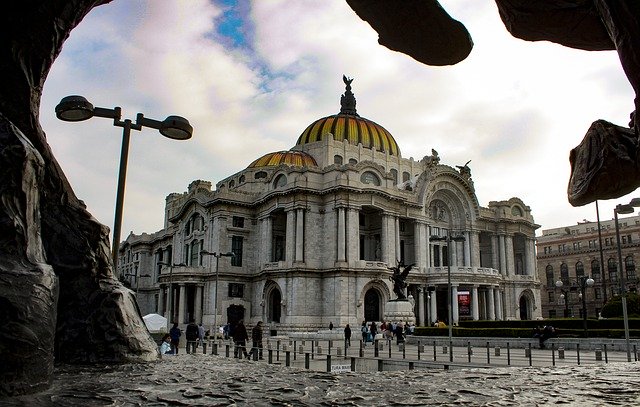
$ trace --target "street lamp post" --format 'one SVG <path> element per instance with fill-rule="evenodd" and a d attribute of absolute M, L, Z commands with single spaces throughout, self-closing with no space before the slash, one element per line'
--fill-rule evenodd
<path fill-rule="evenodd" d="M 143 113 L 138 113 L 134 124 L 130 119 L 121 120 L 121 107 L 116 107 L 112 109 L 95 107 L 82 96 L 73 95 L 64 97 L 55 109 L 57 118 L 64 121 L 74 122 L 83 121 L 95 116 L 112 119 L 114 126 L 123 128 L 123 134 L 118 179 L 115 214 L 112 242 L 112 257 L 115 277 L 118 277 L 118 254 L 122 221 L 125 186 L 130 139 L 131 129 L 139 131 L 144 127 L 157 129 L 165 137 L 177 140 L 185 140 L 191 138 L 193 130 L 187 119 L 179 116 L 168 116 L 164 121 L 160 121 L 144 117 Z"/>
<path fill-rule="evenodd" d="M 580 294 L 579 294 L 582 304 L 582 313 L 584 336 L 588 337 L 587 313 L 586 302 L 586 288 L 594 286 L 594 280 L 588 276 L 579 276 L 577 282 L 580 289 Z M 558 280 L 555 284 L 561 291 L 565 301 L 565 317 L 568 317 L 568 298 L 569 290 L 562 290 L 563 284 L 562 280 Z"/>
<path fill-rule="evenodd" d="M 640 198 L 635 198 L 628 204 L 618 204 L 614 210 L 614 215 L 618 260 L 618 268 L 620 285 L 624 327 L 625 335 L 626 349 L 628 362 L 631 362 L 631 357 L 629 333 L 629 327 L 627 307 L 626 287 L 622 259 L 621 242 L 618 221 L 618 214 L 630 214 L 634 212 L 634 207 L 640 206 Z"/>
<path fill-rule="evenodd" d="M 453 309 L 452 283 L 451 282 L 451 266 L 452 260 L 451 241 L 460 242 L 465 240 L 464 236 L 451 237 L 449 233 L 445 236 L 431 236 L 430 239 L 432 241 L 442 241 L 446 242 L 448 258 L 447 265 L 448 296 L 448 320 L 449 354 L 449 359 L 451 363 L 453 361 L 452 344 Z"/>
<path fill-rule="evenodd" d="M 214 341 L 217 337 L 218 330 L 217 323 L 218 296 L 219 265 L 219 261 L 220 257 L 232 257 L 234 256 L 233 252 L 222 253 L 210 252 L 203 250 L 199 252 L 201 256 L 207 255 L 216 257 L 215 277 L 214 308 L 213 327 L 211 331 L 214 337 Z"/>
<path fill-rule="evenodd" d="M 601 226 L 599 213 L 598 200 L 595 201 L 596 207 L 597 220 L 598 230 L 598 234 L 599 244 L 598 242 L 600 261 L 600 274 L 602 283 L 603 295 L 603 304 L 606 304 L 607 300 L 606 274 L 604 268 L 604 260 L 602 240 Z"/>

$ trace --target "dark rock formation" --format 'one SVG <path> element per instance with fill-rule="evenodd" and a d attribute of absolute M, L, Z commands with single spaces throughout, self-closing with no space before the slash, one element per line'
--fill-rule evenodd
<path fill-rule="evenodd" d="M 3 81 L 0 91 L 0 314 L 3 326 L 0 335 L 0 395 L 12 395 L 38 391 L 49 384 L 55 361 L 77 363 L 143 361 L 154 360 L 157 356 L 156 346 L 143 323 L 132 293 L 114 279 L 109 252 L 108 229 L 94 219 L 74 193 L 50 149 L 38 121 L 39 106 L 43 84 L 54 60 L 70 32 L 93 7 L 103 4 L 109 0 L 36 0 L 28 2 L 19 2 L 4 10 L 1 16 L 3 34 L 0 38 L 0 71 Z"/>
<path fill-rule="evenodd" d="M 500 16 L 508 31 L 515 37 L 529 41 L 547 40 L 566 46 L 590 51 L 605 50 L 617 50 L 624 71 L 636 95 L 634 101 L 635 109 L 631 116 L 631 134 L 611 131 L 612 127 L 604 133 L 627 138 L 640 136 L 640 47 L 640 0 L 496 0 Z M 472 44 L 465 27 L 447 14 L 436 0 L 412 0 L 408 1 L 384 0 L 345 0 L 359 17 L 368 22 L 379 34 L 379 43 L 393 50 L 400 51 L 428 65 L 443 65 L 454 64 L 464 59 L 471 50 Z M 610 149 L 597 155 L 592 151 L 572 152 L 572 176 L 569 187 L 569 202 L 575 206 L 584 205 L 598 199 L 608 199 L 622 196 L 634 190 L 633 183 L 611 183 L 604 181 L 639 176 L 627 172 L 630 163 L 626 161 L 637 156 L 634 152 L 610 148 L 621 139 L 606 141 L 600 138 L 599 142 L 589 141 L 589 148 L 596 146 Z M 605 157 L 607 162 L 598 164 L 592 161 Z M 607 172 L 599 177 L 594 171 Z M 592 135 L 587 137 L 593 138 L 593 126 L 589 131 Z M 590 174 L 578 174 L 587 169 Z M 592 179 L 595 185 L 587 185 Z M 616 158 L 618 151 L 623 155 Z M 590 161 L 581 162 L 582 158 Z"/>

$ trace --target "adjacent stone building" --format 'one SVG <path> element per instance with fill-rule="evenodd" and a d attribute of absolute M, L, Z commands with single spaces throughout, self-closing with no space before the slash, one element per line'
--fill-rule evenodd
<path fill-rule="evenodd" d="M 406 281 L 418 325 L 432 324 L 436 319 L 447 320 L 447 270 L 450 263 L 453 292 L 453 323 L 463 319 L 532 319 L 540 316 L 540 283 L 536 271 L 535 224 L 529 208 L 518 198 L 490 202 L 488 207 L 479 206 L 468 164 L 453 167 L 442 163 L 436 151 L 418 161 L 402 157 L 396 140 L 384 127 L 357 114 L 349 79 L 345 78 L 346 90 L 342 96 L 340 113 L 316 120 L 306 127 L 291 150 L 268 153 L 249 164 L 245 169 L 212 185 L 209 181 L 193 181 L 186 192 L 167 196 L 164 229 L 151 234 L 131 234 L 121 246 L 120 273 L 130 279 L 143 314 L 157 312 L 182 325 L 191 318 L 210 327 L 217 309 L 217 325 L 242 319 L 250 325 L 261 319 L 274 333 L 327 328 L 330 323 L 339 327 L 384 319 L 386 303 L 394 298 L 390 266 L 415 264 Z M 234 252 L 234 257 L 200 256 L 202 250 L 218 253 Z M 465 238 L 459 242 L 434 241 L 431 236 Z"/>
<path fill-rule="evenodd" d="M 598 222 L 583 221 L 575 225 L 544 230 L 537 240 L 538 273 L 541 277 L 543 286 L 542 299 L 543 317 L 583 317 L 583 309 L 580 285 L 580 279 L 589 277 L 594 280 L 594 286 L 585 288 L 585 303 L 588 317 L 598 317 L 604 303 L 613 296 L 620 293 L 621 281 L 618 266 L 619 261 L 615 228 L 615 220 L 600 221 L 601 239 L 598 233 Z M 623 272 L 627 290 L 635 292 L 638 283 L 635 262 L 640 254 L 640 216 L 619 218 L 619 225 Z M 561 289 L 555 285 L 557 281 L 563 281 Z"/>

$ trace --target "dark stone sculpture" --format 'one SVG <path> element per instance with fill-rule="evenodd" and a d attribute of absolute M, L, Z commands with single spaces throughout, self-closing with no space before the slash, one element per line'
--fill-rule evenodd
<path fill-rule="evenodd" d="M 617 50 L 623 69 L 635 92 L 635 110 L 631 115 L 630 130 L 614 125 L 604 126 L 602 121 L 594 122 L 582 143 L 571 152 L 572 172 L 568 187 L 568 201 L 575 206 L 581 206 L 599 199 L 617 198 L 640 187 L 640 173 L 637 152 L 629 150 L 640 135 L 640 47 L 640 0 L 496 0 L 500 16 L 508 31 L 515 37 L 530 41 L 547 40 L 569 47 L 591 51 L 604 50 Z M 346 0 L 350 7 L 379 33 L 380 43 L 391 49 L 406 53 L 419 61 L 429 65 L 455 64 L 467 56 L 472 46 L 470 39 L 465 40 L 466 28 L 447 15 L 436 0 L 412 0 L 400 2 L 393 0 Z M 625 148 L 617 148 L 616 141 L 624 140 Z M 635 165 L 630 165 L 629 159 L 635 160 Z M 605 149 L 599 153 L 594 148 Z M 605 161 L 595 162 L 605 157 Z"/>
<path fill-rule="evenodd" d="M 396 300 L 407 300 L 407 296 L 405 290 L 407 286 L 406 280 L 409 272 L 413 268 L 414 264 L 406 266 L 405 267 L 400 261 L 396 267 L 390 267 L 389 269 L 393 271 L 392 275 L 389 279 L 393 282 L 394 286 L 393 290 L 396 295 Z"/>
<path fill-rule="evenodd" d="M 1 18 L 3 34 L 0 38 L 0 74 L 3 79 L 0 94 L 0 319 L 3 327 L 0 331 L 0 396 L 23 394 L 38 391 L 50 385 L 54 361 L 70 363 L 145 361 L 156 360 L 157 348 L 143 323 L 132 292 L 122 286 L 113 276 L 109 252 L 108 229 L 95 220 L 76 196 L 51 151 L 38 121 L 39 106 L 43 84 L 53 62 L 70 32 L 93 7 L 110 2 L 105 0 L 36 0 L 28 2 L 18 2 L 3 11 Z"/>

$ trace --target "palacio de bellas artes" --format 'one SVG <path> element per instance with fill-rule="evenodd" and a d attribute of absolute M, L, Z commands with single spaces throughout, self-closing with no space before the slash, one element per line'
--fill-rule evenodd
<path fill-rule="evenodd" d="M 135 290 L 142 314 L 159 313 L 182 327 L 192 319 L 208 328 L 242 320 L 248 325 L 261 320 L 272 335 L 318 331 L 329 327 L 359 326 L 364 321 L 389 321 L 390 309 L 396 297 L 391 277 L 395 268 L 413 265 L 406 278 L 406 295 L 412 311 L 403 322 L 423 326 L 438 320 L 448 322 L 447 293 L 449 271 L 452 284 L 454 325 L 463 319 L 509 320 L 541 318 L 540 283 L 536 270 L 535 225 L 530 208 L 520 198 L 492 201 L 485 208 L 478 203 L 469 165 L 447 165 L 434 149 L 420 160 L 403 158 L 395 138 L 384 127 L 357 114 L 351 78 L 343 77 L 346 89 L 340 98 L 340 112 L 314 121 L 303 129 L 290 151 L 267 152 L 244 169 L 217 182 L 193 180 L 186 191 L 166 196 L 164 228 L 154 233 L 130 234 L 120 247 L 119 272 Z M 367 100 L 359 105 L 364 111 Z"/>

